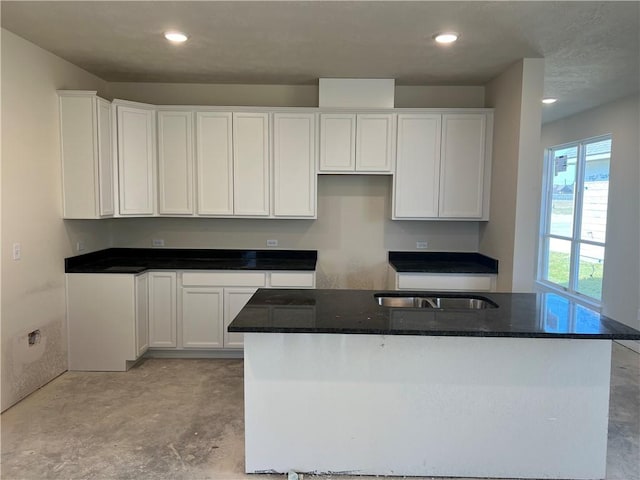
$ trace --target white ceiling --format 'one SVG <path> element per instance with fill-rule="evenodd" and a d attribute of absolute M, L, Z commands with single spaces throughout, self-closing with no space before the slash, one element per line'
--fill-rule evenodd
<path fill-rule="evenodd" d="M 545 96 L 558 96 L 558 104 L 544 107 L 544 121 L 557 119 L 639 91 L 640 87 L 640 2 L 552 2 L 498 1 L 494 2 L 358 1 L 293 1 L 289 2 L 207 1 L 111 1 L 42 1 L 1 1 L 1 26 L 108 81 L 275 84 L 315 84 L 320 77 L 396 78 L 396 85 L 483 85 L 521 57 L 545 57 Z M 434 45 L 431 35 L 450 28 L 463 34 L 455 45 L 445 48 Z M 171 28 L 186 31 L 191 37 L 187 43 L 177 46 L 164 41 L 161 33 Z"/>

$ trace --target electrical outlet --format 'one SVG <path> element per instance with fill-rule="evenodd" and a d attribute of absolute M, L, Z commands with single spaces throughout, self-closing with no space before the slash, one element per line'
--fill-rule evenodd
<path fill-rule="evenodd" d="M 13 260 L 15 260 L 16 261 L 21 259 L 21 244 L 19 243 L 14 243 L 13 246 L 12 254 L 13 256 Z"/>
<path fill-rule="evenodd" d="M 428 242 L 426 241 L 417 241 L 416 244 L 416 248 L 419 249 L 424 249 L 428 248 Z"/>
<path fill-rule="evenodd" d="M 155 247 L 164 247 L 165 244 L 164 239 L 153 239 L 152 242 L 152 246 Z"/>
<path fill-rule="evenodd" d="M 276 239 L 268 239 L 266 242 L 267 247 L 277 247 L 278 245 L 278 240 Z"/>
<path fill-rule="evenodd" d="M 83 251 L 85 248 L 84 242 L 80 241 L 78 241 L 76 245 L 76 248 L 78 252 Z"/>

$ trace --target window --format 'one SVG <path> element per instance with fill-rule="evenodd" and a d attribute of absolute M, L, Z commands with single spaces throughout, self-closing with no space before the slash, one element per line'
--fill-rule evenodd
<path fill-rule="evenodd" d="M 599 303 L 602 296 L 602 284 L 604 268 L 606 227 L 609 181 L 609 170 L 611 151 L 611 137 L 607 136 L 549 148 L 545 160 L 545 175 L 543 194 L 538 280 L 548 286 L 562 289 L 568 293 L 585 296 L 593 302 Z"/>

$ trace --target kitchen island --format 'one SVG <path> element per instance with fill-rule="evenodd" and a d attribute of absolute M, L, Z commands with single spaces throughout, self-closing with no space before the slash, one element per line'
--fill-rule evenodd
<path fill-rule="evenodd" d="M 510 478 L 565 478 L 588 479 L 605 478 L 611 346 L 611 339 L 640 340 L 640 332 L 551 294 L 479 294 L 498 308 L 466 309 L 409 308 L 382 306 L 375 292 L 358 290 L 276 290 L 259 289 L 227 329 L 245 334 L 245 469 L 249 473 L 298 471 L 323 473 Z M 384 292 L 383 296 L 430 296 L 424 292 Z"/>

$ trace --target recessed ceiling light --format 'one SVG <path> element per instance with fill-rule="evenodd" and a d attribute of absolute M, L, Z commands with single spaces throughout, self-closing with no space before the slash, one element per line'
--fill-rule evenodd
<path fill-rule="evenodd" d="M 460 35 L 458 33 L 454 32 L 444 32 L 434 35 L 434 37 L 433 37 L 436 42 L 442 44 L 449 44 L 454 42 L 458 39 Z"/>
<path fill-rule="evenodd" d="M 175 31 L 169 31 L 164 33 L 164 37 L 168 40 L 175 43 L 180 43 L 184 42 L 188 39 L 187 35 L 181 32 Z"/>
<path fill-rule="evenodd" d="M 552 104 L 556 102 L 557 102 L 557 98 L 553 98 L 549 97 L 548 98 L 544 98 L 542 99 L 542 103 L 547 104 Z"/>

